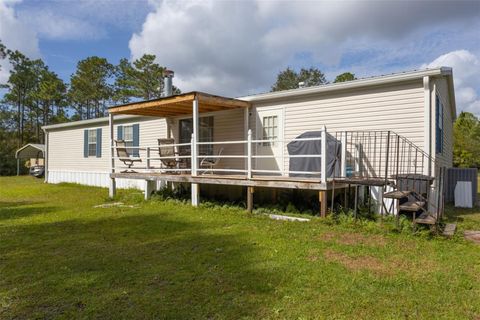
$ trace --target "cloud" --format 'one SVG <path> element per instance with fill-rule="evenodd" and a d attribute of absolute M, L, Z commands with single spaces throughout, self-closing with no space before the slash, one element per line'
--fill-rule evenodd
<path fill-rule="evenodd" d="M 395 1 L 332 1 L 328 2 L 246 1 L 165 1 L 151 2 L 155 9 L 146 17 L 141 31 L 133 35 L 129 44 L 132 58 L 138 58 L 144 53 L 157 54 L 158 62 L 176 71 L 176 83 L 184 90 L 203 90 L 226 95 L 239 95 L 269 89 L 278 71 L 289 65 L 297 66 L 308 62 L 307 66 L 316 65 L 333 74 L 346 66 L 355 66 L 359 68 L 358 74 L 372 75 L 372 71 L 400 70 L 408 66 L 418 66 L 419 61 L 425 61 L 425 52 L 438 55 L 441 50 L 452 45 L 452 38 L 458 42 L 468 36 L 476 36 L 475 26 L 479 26 L 480 2 L 436 2 L 434 6 L 428 1 L 407 2 Z M 345 61 L 347 55 L 355 56 L 356 63 Z M 363 63 L 357 64 L 363 54 Z"/>
<path fill-rule="evenodd" d="M 118 29 L 124 31 L 141 24 L 150 7 L 147 2 L 121 0 L 113 1 L 96 1 L 92 0 L 72 1 L 51 0 L 47 2 L 33 2 L 25 3 L 18 8 L 18 15 L 20 19 L 26 23 L 33 29 L 38 31 L 40 38 L 52 40 L 97 40 L 107 37 L 109 33 L 112 29 Z"/>
<path fill-rule="evenodd" d="M 420 67 L 425 68 L 430 68 L 444 66 L 452 67 L 453 71 L 457 108 L 458 111 L 468 111 L 480 116 L 480 98 L 479 94 L 480 84 L 480 58 L 468 50 L 457 50 L 442 55 L 431 62 Z"/>
<path fill-rule="evenodd" d="M 20 21 L 15 13 L 14 6 L 18 4 L 18 1 L 10 1 L 0 0 L 0 38 L 5 46 L 12 50 L 18 50 L 31 57 L 40 57 L 40 52 L 38 44 L 38 40 L 36 32 L 27 27 L 22 21 Z M 0 60 L 0 83 L 5 83 L 9 76 L 10 64 L 5 60 Z"/>

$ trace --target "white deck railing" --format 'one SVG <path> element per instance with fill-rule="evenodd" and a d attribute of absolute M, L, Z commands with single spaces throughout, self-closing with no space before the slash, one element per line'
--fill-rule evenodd
<path fill-rule="evenodd" d="M 254 175 L 271 175 L 288 176 L 292 174 L 309 176 L 314 178 L 318 177 L 320 182 L 326 183 L 327 179 L 327 132 L 323 127 L 321 137 L 309 138 L 277 139 L 270 139 L 266 140 L 252 139 L 252 131 L 248 130 L 247 140 L 229 141 L 196 142 L 193 133 L 191 143 L 177 143 L 165 145 L 147 145 L 135 147 L 129 145 L 126 150 L 138 150 L 139 157 L 131 157 L 130 159 L 141 160 L 141 164 L 135 163 L 130 170 L 149 172 L 168 173 L 189 173 L 194 176 L 212 173 L 241 175 L 248 179 L 252 179 Z M 321 141 L 321 154 L 290 155 L 286 150 L 286 144 L 295 141 Z M 286 168 L 285 160 L 293 158 L 321 158 L 321 167 L 319 171 L 292 171 Z M 128 165 L 121 165 L 121 160 L 117 155 L 116 146 L 112 146 L 112 154 L 113 172 L 121 172 L 128 169 Z M 198 151 L 200 146 L 208 146 L 219 146 L 224 148 L 225 154 L 200 155 Z M 219 159 L 217 167 L 204 168 L 199 166 L 203 159 Z M 159 157 L 159 147 L 172 147 L 176 151 L 175 155 Z M 257 145 L 268 143 L 272 148 L 272 154 L 258 154 Z M 258 162 L 266 159 L 272 159 L 280 163 L 277 168 L 272 169 L 267 166 L 261 166 Z M 243 164 L 230 167 L 222 166 L 222 160 L 243 159 Z M 244 152 L 237 154 L 228 153 L 228 146 L 239 145 L 244 147 Z M 173 168 L 164 166 L 161 160 L 173 160 L 177 161 L 177 166 Z M 180 149 L 190 147 L 189 154 L 180 155 Z M 273 148 L 279 148 L 282 152 L 274 152 Z"/>

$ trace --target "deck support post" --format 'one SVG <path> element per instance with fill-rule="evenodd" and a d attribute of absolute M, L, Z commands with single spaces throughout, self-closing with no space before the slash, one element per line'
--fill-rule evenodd
<path fill-rule="evenodd" d="M 144 189 L 144 198 L 145 200 L 149 200 L 150 199 L 152 194 L 155 189 L 155 181 L 149 180 L 145 180 Z"/>
<path fill-rule="evenodd" d="M 247 210 L 250 214 L 253 210 L 253 201 L 254 187 L 250 186 L 248 186 L 247 189 Z"/>
<path fill-rule="evenodd" d="M 115 173 L 115 160 L 114 156 L 115 152 L 114 153 L 115 148 L 114 139 L 114 115 L 110 113 L 109 116 L 109 121 L 110 149 L 110 172 L 111 174 Z M 110 198 L 114 198 L 116 194 L 116 179 L 110 176 L 109 192 L 109 196 Z"/>
<path fill-rule="evenodd" d="M 323 218 L 325 218 L 327 213 L 327 191 L 323 190 L 321 191 L 319 191 L 320 212 L 320 216 Z"/>
<path fill-rule="evenodd" d="M 199 184 L 197 183 L 192 183 L 191 186 L 191 202 L 192 206 L 197 207 L 199 204 Z"/>
<path fill-rule="evenodd" d="M 354 210 L 354 215 L 355 219 L 357 218 L 358 208 L 358 187 L 359 189 L 358 185 L 355 185 L 355 193 Z"/>

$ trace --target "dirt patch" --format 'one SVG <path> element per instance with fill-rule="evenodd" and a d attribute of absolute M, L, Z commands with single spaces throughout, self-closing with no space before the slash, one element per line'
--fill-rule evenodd
<path fill-rule="evenodd" d="M 477 244 L 480 244 L 480 231 L 468 230 L 467 229 L 464 233 L 464 235 L 465 239 L 466 239 L 473 242 Z"/>
<path fill-rule="evenodd" d="M 324 241 L 334 241 L 341 244 L 348 245 L 355 245 L 380 246 L 384 246 L 387 244 L 387 240 L 384 236 L 378 235 L 365 235 L 358 233 L 346 232 L 348 233 L 341 233 L 337 234 L 333 233 L 326 233 L 321 235 L 318 239 Z"/>
<path fill-rule="evenodd" d="M 391 269 L 386 266 L 380 259 L 374 257 L 368 256 L 361 256 L 353 257 L 331 250 L 325 250 L 323 254 L 325 258 L 329 261 L 336 262 L 341 264 L 349 270 L 354 271 L 367 270 L 377 274 L 386 275 L 392 274 Z"/>

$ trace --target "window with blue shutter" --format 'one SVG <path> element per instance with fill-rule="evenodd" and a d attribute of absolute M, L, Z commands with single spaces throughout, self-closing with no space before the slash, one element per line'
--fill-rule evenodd
<path fill-rule="evenodd" d="M 139 147 L 139 124 L 133 124 L 135 125 L 118 126 L 117 129 L 117 139 L 120 140 L 124 140 L 126 148 L 127 147 Z M 139 152 L 138 148 L 127 148 L 127 150 L 132 156 L 137 157 L 139 156 Z"/>
<path fill-rule="evenodd" d="M 102 134 L 102 130 L 103 129 L 100 128 L 96 129 L 88 129 L 84 130 L 84 157 L 101 157 Z"/>
<path fill-rule="evenodd" d="M 444 115 L 443 110 L 443 106 L 440 100 L 438 95 L 436 96 L 435 105 L 435 115 L 436 147 L 436 154 L 444 152 L 443 151 L 444 133 L 444 128 L 443 117 Z"/>
<path fill-rule="evenodd" d="M 102 129 L 100 128 L 99 127 L 96 131 L 96 157 L 99 158 L 101 157 L 102 138 Z"/>

